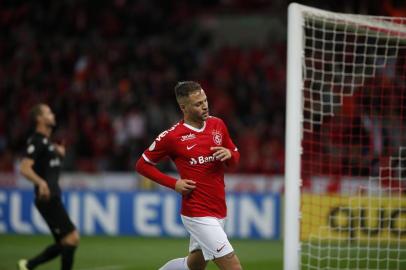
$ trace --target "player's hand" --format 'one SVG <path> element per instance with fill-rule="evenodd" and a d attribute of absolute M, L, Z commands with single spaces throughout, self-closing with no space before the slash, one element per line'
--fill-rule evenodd
<path fill-rule="evenodd" d="M 224 161 L 230 159 L 232 157 L 231 152 L 228 148 L 223 147 L 219 146 L 215 147 L 211 147 L 210 150 L 214 151 L 213 156 L 214 156 L 216 160 Z"/>
<path fill-rule="evenodd" d="M 183 195 L 186 195 L 192 192 L 196 187 L 196 182 L 192 180 L 186 179 L 179 179 L 178 181 L 177 179 L 175 186 L 175 190 L 179 193 Z"/>
<path fill-rule="evenodd" d="M 53 144 L 57 153 L 61 156 L 64 157 L 66 152 L 66 151 L 65 147 L 64 142 L 60 142 L 62 143 L 55 143 Z"/>
<path fill-rule="evenodd" d="M 45 181 L 43 181 L 38 185 L 39 199 L 44 200 L 48 200 L 50 197 L 50 191 L 48 185 Z"/>

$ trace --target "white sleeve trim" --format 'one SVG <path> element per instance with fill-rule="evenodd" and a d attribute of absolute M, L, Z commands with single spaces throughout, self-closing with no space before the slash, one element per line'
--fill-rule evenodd
<path fill-rule="evenodd" d="M 147 162 L 155 166 L 157 164 L 152 161 L 143 153 L 142 156 L 146 162 Z"/>

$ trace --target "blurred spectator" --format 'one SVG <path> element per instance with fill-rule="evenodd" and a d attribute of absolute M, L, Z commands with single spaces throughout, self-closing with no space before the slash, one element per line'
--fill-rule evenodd
<path fill-rule="evenodd" d="M 406 3 L 402 0 L 384 0 L 383 3 L 383 8 L 387 15 L 395 17 L 406 17 Z"/>
<path fill-rule="evenodd" d="M 65 139 L 69 149 L 65 162 L 66 169 L 88 171 L 132 171 L 133 161 L 158 133 L 179 119 L 180 114 L 173 98 L 173 87 L 178 80 L 191 79 L 201 81 L 206 91 L 211 92 L 210 109 L 230 123 L 230 131 L 247 155 L 238 171 L 254 173 L 283 173 L 282 147 L 283 136 L 268 138 L 270 134 L 267 129 L 275 119 L 284 117 L 284 82 L 285 78 L 284 43 L 275 48 L 259 47 L 248 48 L 228 47 L 214 47 L 208 32 L 196 21 L 207 12 L 263 11 L 272 6 L 263 1 L 253 1 L 249 3 L 238 1 L 196 1 L 192 3 L 181 1 L 163 3 L 159 1 L 121 1 L 43 1 L 39 3 L 21 1 L 0 3 L 0 78 L 2 82 L 0 93 L 0 162 L 2 171 L 13 171 L 13 160 L 18 158 L 29 131 L 22 124 L 28 121 L 28 108 L 39 101 L 51 103 L 59 121 L 55 135 Z M 277 128 L 276 134 L 283 134 L 284 126 L 282 122 Z M 169 164 L 164 167 L 169 170 L 174 168 Z"/>
<path fill-rule="evenodd" d="M 284 166 L 284 138 L 285 88 L 286 70 L 285 65 L 286 45 L 283 37 L 276 38 L 270 32 L 269 43 L 246 47 L 224 45 L 218 46 L 204 26 L 210 25 L 212 14 L 241 14 L 249 12 L 270 14 L 279 21 L 285 21 L 286 6 L 290 1 L 242 1 L 238 0 L 222 1 L 148 1 L 108 0 L 94 1 L 1 1 L 0 6 L 0 55 L 0 170 L 13 170 L 13 160 L 18 158 L 29 132 L 23 123 L 28 122 L 28 108 L 39 101 L 51 103 L 59 121 L 55 135 L 65 139 L 69 150 L 64 163 L 67 170 L 98 171 L 128 171 L 133 169 L 133 162 L 149 142 L 162 130 L 179 120 L 180 114 L 173 97 L 173 87 L 177 81 L 189 79 L 199 81 L 208 93 L 210 110 L 225 120 L 242 153 L 241 165 L 235 170 L 245 173 L 259 173 L 282 174 Z M 350 11 L 347 9 L 367 10 L 367 1 L 344 1 L 335 3 L 314 0 L 299 2 L 337 11 Z M 174 169 L 170 163 L 164 167 L 169 170 Z M 371 124 L 367 132 L 374 132 Z"/>

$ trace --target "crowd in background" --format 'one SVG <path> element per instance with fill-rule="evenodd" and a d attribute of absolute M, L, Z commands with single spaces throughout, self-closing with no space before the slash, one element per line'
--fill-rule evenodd
<path fill-rule="evenodd" d="M 38 102 L 47 102 L 56 114 L 58 124 L 55 131 L 55 139 L 64 141 L 68 150 L 64 165 L 66 170 L 94 172 L 105 171 L 132 171 L 135 161 L 158 134 L 182 118 L 174 97 L 173 88 L 178 80 L 195 80 L 201 83 L 208 96 L 210 112 L 224 119 L 243 157 L 236 172 L 282 174 L 284 167 L 284 131 L 286 64 L 286 43 L 271 42 L 254 47 L 226 46 L 217 46 L 210 32 L 201 25 L 199 20 L 209 20 L 213 14 L 225 12 L 240 14 L 244 12 L 265 12 L 286 6 L 285 1 L 146 1 L 84 1 L 67 0 L 63 1 L 1 1 L 0 9 L 0 171 L 14 171 L 15 162 L 24 151 L 26 138 L 32 131 L 28 110 Z M 173 165 L 164 162 L 162 169 L 173 170 Z M 342 1 L 341 5 L 352 6 L 351 1 Z M 280 20 L 286 20 L 284 9 L 280 16 Z M 307 1 L 318 2 L 321 6 L 324 1 Z"/>
<path fill-rule="evenodd" d="M 256 48 L 220 47 L 213 50 L 211 35 L 197 23 L 199 5 L 168 4 L 164 6 L 158 1 L 87 1 L 47 1 L 40 3 L 23 2 L 1 8 L 0 77 L 1 84 L 0 101 L 0 171 L 13 171 L 14 162 L 24 151 L 26 138 L 33 129 L 30 125 L 29 110 L 36 102 L 47 102 L 56 114 L 58 125 L 55 131 L 55 139 L 64 141 L 69 151 L 64 163 L 67 170 L 94 171 L 125 171 L 132 170 L 134 162 L 158 134 L 182 118 L 172 91 L 178 80 L 198 80 L 208 94 L 211 114 L 221 116 L 227 123 L 232 135 L 243 154 L 250 158 L 245 158 L 238 170 L 242 172 L 263 172 L 282 173 L 283 164 L 275 164 L 275 156 L 282 158 L 283 152 L 285 57 L 284 44 L 277 44 L 267 48 Z M 171 165 L 164 163 L 167 169 L 173 169 Z"/>

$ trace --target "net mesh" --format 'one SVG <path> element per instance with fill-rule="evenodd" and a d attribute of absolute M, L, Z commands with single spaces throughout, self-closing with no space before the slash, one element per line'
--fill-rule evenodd
<path fill-rule="evenodd" d="M 301 202 L 301 269 L 406 269 L 406 109 L 406 19 L 312 12 L 305 12 L 302 24 L 304 29 L 303 68 L 303 99 L 302 178 L 303 182 Z"/>

